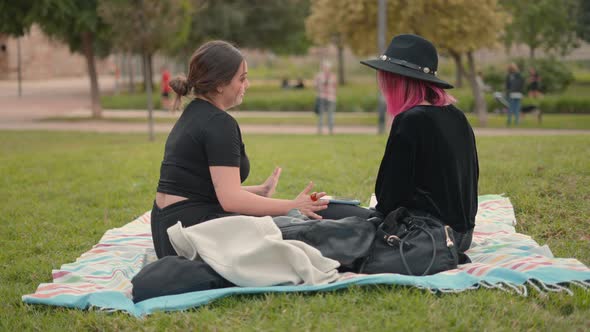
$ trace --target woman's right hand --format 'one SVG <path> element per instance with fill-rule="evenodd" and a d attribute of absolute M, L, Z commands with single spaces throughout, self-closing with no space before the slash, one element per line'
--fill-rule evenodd
<path fill-rule="evenodd" d="M 268 177 L 266 181 L 261 185 L 262 189 L 261 196 L 267 197 L 271 197 L 275 192 L 282 170 L 282 168 L 278 167 L 276 167 L 272 174 Z"/>
<path fill-rule="evenodd" d="M 314 185 L 311 181 L 306 187 L 294 200 L 297 209 L 299 209 L 301 213 L 309 217 L 316 219 L 321 219 L 323 218 L 314 212 L 325 210 L 328 206 L 328 200 L 319 199 L 327 194 L 325 192 L 315 193 L 315 200 L 311 198 L 310 192 Z"/>

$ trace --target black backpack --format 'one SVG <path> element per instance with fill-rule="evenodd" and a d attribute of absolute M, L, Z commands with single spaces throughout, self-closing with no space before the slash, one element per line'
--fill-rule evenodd
<path fill-rule="evenodd" d="M 457 268 L 458 264 L 458 254 L 452 229 L 433 216 L 425 213 L 413 212 L 403 207 L 400 207 L 387 215 L 384 221 L 379 226 L 369 255 L 361 266 L 358 272 L 370 274 L 385 273 L 393 273 L 422 276 L 435 274 L 444 271 Z"/>

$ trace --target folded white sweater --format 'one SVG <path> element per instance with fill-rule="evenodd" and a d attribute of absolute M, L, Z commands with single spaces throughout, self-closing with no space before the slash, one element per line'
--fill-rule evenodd
<path fill-rule="evenodd" d="M 329 283 L 337 280 L 339 275 L 336 269 L 340 264 L 336 261 L 325 257 L 316 249 L 300 241 L 292 240 L 283 240 L 281 232 L 270 217 L 231 216 L 207 221 L 203 223 L 185 228 L 179 223 L 167 229 L 172 245 L 178 254 L 192 260 L 200 257 L 224 278 L 239 286 L 266 286 L 290 284 L 304 284 L 308 285 Z"/>

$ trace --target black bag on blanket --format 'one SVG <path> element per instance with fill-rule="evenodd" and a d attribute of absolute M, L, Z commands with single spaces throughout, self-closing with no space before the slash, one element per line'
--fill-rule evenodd
<path fill-rule="evenodd" d="M 179 256 L 166 256 L 143 267 L 140 271 L 131 281 L 133 286 L 132 291 L 133 300 L 135 303 L 155 297 L 197 291 L 229 287 L 236 286 L 223 278 L 206 263 L 202 260 L 188 260 L 187 258 Z"/>
<path fill-rule="evenodd" d="M 325 219 L 321 220 L 312 220 L 300 214 L 295 210 L 291 210 L 288 216 L 284 216 L 274 217 L 273 220 L 281 231 L 284 240 L 299 240 L 319 250 L 323 256 L 338 261 L 342 265 L 337 269 L 341 272 L 357 272 L 364 259 L 368 254 L 374 239 L 376 228 L 374 224 L 366 219 L 354 216 L 336 220 Z"/>
<path fill-rule="evenodd" d="M 452 229 L 434 217 L 425 213 L 414 212 L 402 207 L 388 214 L 377 230 L 374 242 L 370 253 L 363 263 L 358 272 L 370 274 L 383 273 L 395 273 L 407 275 L 416 275 L 420 276 L 429 275 L 456 268 L 458 264 L 458 254 Z"/>

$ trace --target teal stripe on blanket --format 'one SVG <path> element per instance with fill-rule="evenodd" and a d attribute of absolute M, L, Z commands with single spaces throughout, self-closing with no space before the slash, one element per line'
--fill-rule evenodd
<path fill-rule="evenodd" d="M 114 310 L 123 311 L 135 316 L 142 316 L 157 311 L 169 311 L 189 309 L 209 303 L 217 299 L 236 294 L 247 294 L 277 292 L 303 292 L 330 291 L 356 285 L 368 285 L 383 284 L 408 286 L 443 292 L 456 292 L 481 287 L 505 289 L 523 295 L 527 295 L 527 289 L 533 288 L 539 291 L 569 291 L 563 284 L 574 283 L 585 288 L 590 287 L 590 269 L 575 259 L 554 258 L 548 246 L 539 246 L 531 237 L 514 232 L 515 219 L 513 208 L 508 198 L 497 195 L 479 196 L 479 206 L 472 246 L 468 253 L 474 263 L 462 265 L 457 269 L 430 276 L 418 277 L 390 274 L 368 275 L 347 275 L 347 279 L 326 285 L 306 286 L 236 287 L 158 297 L 134 304 L 131 299 L 131 279 L 145 265 L 156 260 L 150 234 L 150 216 L 149 212 L 120 228 L 108 230 L 96 246 L 72 263 L 65 264 L 58 270 L 53 271 L 53 282 L 39 285 L 35 293 L 22 296 L 23 301 L 32 304 L 41 304 L 83 309 Z"/>
<path fill-rule="evenodd" d="M 112 291 L 104 291 L 102 292 L 90 293 L 82 295 L 69 295 L 65 294 L 61 295 L 57 295 L 49 298 L 39 298 L 31 297 L 24 301 L 30 304 L 40 304 L 66 307 L 85 310 L 88 309 L 94 309 L 110 311 L 113 310 L 124 311 L 136 316 L 140 316 L 147 313 L 140 312 L 131 299 L 120 292 Z"/>

